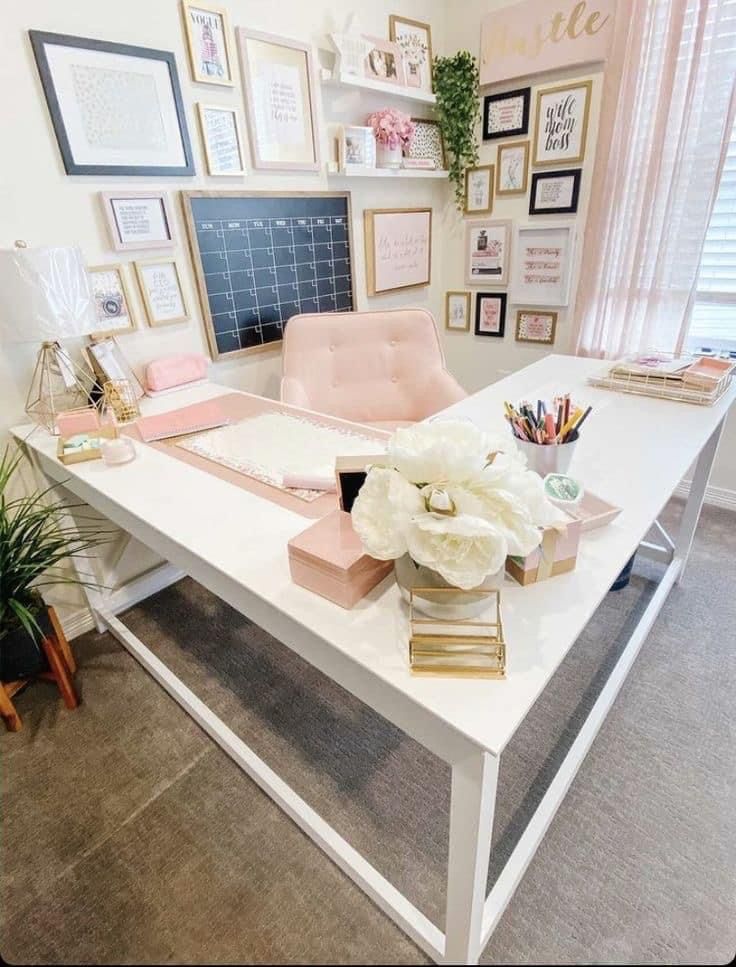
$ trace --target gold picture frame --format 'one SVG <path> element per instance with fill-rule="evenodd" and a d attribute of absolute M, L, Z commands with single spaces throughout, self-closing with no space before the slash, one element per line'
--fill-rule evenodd
<path fill-rule="evenodd" d="M 420 84 L 419 89 L 431 93 L 433 89 L 433 56 L 431 34 L 431 25 L 427 23 L 418 21 L 400 15 L 390 14 L 389 19 L 389 37 L 391 41 L 397 43 L 401 50 L 401 45 L 399 41 L 399 32 L 396 26 L 403 25 L 426 32 L 428 85 L 424 86 Z M 405 83 L 409 86 L 406 58 L 402 51 L 402 58 L 405 68 Z"/>
<path fill-rule="evenodd" d="M 585 157 L 592 90 L 592 80 L 589 79 L 585 81 L 573 82 L 549 88 L 537 89 L 534 136 L 533 167 L 545 167 L 554 166 L 563 167 L 581 162 Z M 578 153 L 558 156 L 547 160 L 540 160 L 539 146 L 540 123 L 542 108 L 542 101 L 544 97 L 574 90 L 585 89 L 585 102 L 580 140 L 580 149 Z"/>
<path fill-rule="evenodd" d="M 494 197 L 494 182 L 495 166 L 492 164 L 485 164 L 466 168 L 464 183 L 465 187 L 463 209 L 464 214 L 473 216 L 478 215 L 488 215 L 492 214 Z M 468 189 L 469 175 L 476 172 L 487 172 L 488 188 L 488 203 L 486 207 L 481 207 L 473 208 L 469 207 L 469 194 Z"/>
<path fill-rule="evenodd" d="M 207 172 L 210 177 L 241 177 L 246 174 L 245 157 L 238 113 L 236 108 L 225 105 L 205 104 L 197 101 L 197 113 L 201 139 Z M 214 169 L 206 122 L 206 112 L 219 112 L 232 115 L 234 134 L 237 146 L 239 162 L 239 168 L 225 171 Z"/>
<path fill-rule="evenodd" d="M 190 316 L 178 263 L 175 256 L 134 261 L 134 266 L 146 314 L 147 323 L 151 327 L 170 325 L 188 321 Z M 181 314 L 163 318 L 157 317 L 156 308 L 152 302 L 145 270 L 157 265 L 171 265 L 174 269 L 182 310 Z"/>
<path fill-rule="evenodd" d="M 528 186 L 529 170 L 530 143 L 529 139 L 522 140 L 498 145 L 496 169 L 495 192 L 496 197 L 504 197 L 513 196 L 526 193 Z M 520 188 L 504 189 L 501 182 L 503 169 L 502 154 L 509 150 L 517 150 L 522 148 L 524 152 L 523 171 L 523 180 Z"/>
<path fill-rule="evenodd" d="M 102 328 L 89 334 L 96 339 L 111 337 L 123 333 L 135 331 L 138 327 L 130 296 L 130 290 L 127 281 L 123 263 L 111 263 L 87 267 L 87 271 L 90 276 L 106 273 L 115 273 L 118 279 L 119 287 L 127 313 L 128 325 L 114 328 Z M 99 317 L 99 308 L 97 304 L 97 294 L 94 281 L 91 277 L 92 288 L 95 299 L 95 306 Z M 113 313 L 110 318 L 114 318 Z"/>
<path fill-rule="evenodd" d="M 431 284 L 432 219 L 432 207 L 427 207 L 410 208 L 370 209 L 364 210 L 364 228 L 366 267 L 366 278 L 368 295 L 373 296 L 391 292 L 428 286 Z M 376 264 L 376 221 L 382 216 L 415 215 L 422 214 L 428 216 L 427 248 L 427 268 L 426 277 L 418 281 L 380 287 Z"/>
<path fill-rule="evenodd" d="M 448 331 L 463 332 L 470 332 L 471 301 L 472 296 L 469 291 L 459 290 L 447 290 L 445 298 L 445 329 Z M 465 326 L 454 326 L 450 325 L 450 306 L 452 298 L 462 298 L 465 302 Z"/>
<path fill-rule="evenodd" d="M 554 346 L 558 317 L 558 312 L 549 310 L 522 309 L 518 309 L 516 315 L 515 338 L 516 342 L 527 343 Z M 541 338 L 531 337 L 527 335 L 521 336 L 522 317 L 525 316 L 540 316 L 549 319 L 549 334 Z"/>
<path fill-rule="evenodd" d="M 233 66 L 234 62 L 231 25 L 229 19 L 229 13 L 226 7 L 205 3 L 200 3 L 193 0 L 181 0 L 181 7 L 184 24 L 192 78 L 195 82 L 221 86 L 231 87 L 235 85 Z M 201 11 L 214 17 L 219 17 L 222 27 L 222 38 L 227 69 L 227 73 L 224 78 L 210 75 L 200 69 L 202 65 L 198 61 L 197 46 L 192 19 L 192 11 Z"/>

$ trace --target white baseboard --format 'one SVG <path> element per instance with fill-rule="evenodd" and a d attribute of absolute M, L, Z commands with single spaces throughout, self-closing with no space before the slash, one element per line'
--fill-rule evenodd
<path fill-rule="evenodd" d="M 711 486 L 707 486 L 705 497 L 705 503 L 710 505 L 729 510 L 736 511 L 736 490 Z M 690 488 L 690 481 L 682 481 L 675 490 L 674 496 L 686 498 L 688 496 Z"/>
<path fill-rule="evenodd" d="M 70 640 L 96 628 L 91 613 L 88 608 L 83 607 L 75 611 L 64 615 L 61 621 L 65 636 Z"/>

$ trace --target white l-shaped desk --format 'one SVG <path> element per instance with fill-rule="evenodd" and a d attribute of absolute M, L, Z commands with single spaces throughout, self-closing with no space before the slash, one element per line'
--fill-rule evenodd
<path fill-rule="evenodd" d="M 307 519 L 143 444 L 132 464 L 109 469 L 100 461 L 64 466 L 56 458 L 56 440 L 42 430 L 24 426 L 13 431 L 40 470 L 170 563 L 166 571 L 108 592 L 87 591 L 99 629 L 107 629 L 262 789 L 390 916 L 438 963 L 476 963 L 581 764 L 673 585 L 683 576 L 724 420 L 736 395 L 736 385 L 712 408 L 596 390 L 585 383 L 601 362 L 551 355 L 451 407 L 444 414 L 470 418 L 481 427 L 506 433 L 502 401 L 550 397 L 564 391 L 594 406 L 578 445 L 572 470 L 592 492 L 624 507 L 620 516 L 608 526 L 584 535 L 575 571 L 526 588 L 511 585 L 502 592 L 508 676 L 502 681 L 413 677 L 407 665 L 407 619 L 393 579 L 387 579 L 350 613 L 291 583 L 286 542 L 310 523 Z M 115 615 L 182 573 L 188 574 L 452 766 L 450 827 L 445 924 L 437 927 L 304 801 L 137 638 Z M 488 896 L 486 890 L 499 763 L 502 752 L 595 611 L 625 562 L 637 548 L 667 565 L 663 577 L 581 729 Z M 659 527 L 661 544 L 644 540 L 692 461 L 697 461 L 678 536 L 673 540 Z M 146 412 L 160 412 L 228 392 L 228 388 L 208 385 L 146 403 Z"/>

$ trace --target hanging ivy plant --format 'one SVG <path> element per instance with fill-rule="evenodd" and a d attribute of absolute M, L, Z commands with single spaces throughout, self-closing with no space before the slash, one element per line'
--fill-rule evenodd
<path fill-rule="evenodd" d="M 476 58 L 468 51 L 459 51 L 451 57 L 434 57 L 433 76 L 437 117 L 449 157 L 449 179 L 453 183 L 457 208 L 462 211 L 464 200 L 464 168 L 478 164 L 478 146 L 476 127 L 480 112 L 479 101 L 479 73 Z"/>

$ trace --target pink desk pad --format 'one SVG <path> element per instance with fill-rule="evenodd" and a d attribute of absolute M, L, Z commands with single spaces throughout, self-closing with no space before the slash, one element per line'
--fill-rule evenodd
<path fill-rule="evenodd" d="M 288 491 L 282 490 L 175 445 L 182 437 L 174 437 L 147 444 L 170 456 L 308 518 L 320 519 L 339 507 L 336 493 L 327 493 L 313 501 L 307 501 Z M 363 425 L 350 423 L 254 395 L 243 393 L 231 393 L 215 399 L 231 423 L 265 413 L 285 413 L 297 416 L 306 416 L 310 421 L 338 429 L 354 427 L 361 435 L 378 440 L 388 440 L 390 433 Z M 195 416 L 203 404 L 194 404 L 177 410 L 177 417 L 183 420 Z M 126 434 L 143 442 L 136 426 L 125 429 Z"/>

